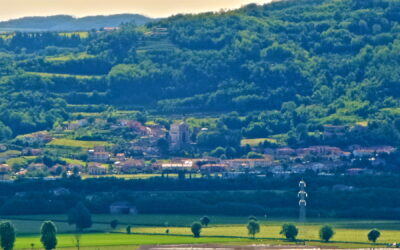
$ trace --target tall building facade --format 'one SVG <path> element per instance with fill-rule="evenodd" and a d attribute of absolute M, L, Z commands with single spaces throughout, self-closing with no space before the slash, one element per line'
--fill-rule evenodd
<path fill-rule="evenodd" d="M 170 148 L 173 150 L 180 150 L 186 147 L 190 144 L 190 134 L 189 125 L 184 121 L 182 122 L 172 124 L 170 130 L 169 134 L 170 138 Z"/>

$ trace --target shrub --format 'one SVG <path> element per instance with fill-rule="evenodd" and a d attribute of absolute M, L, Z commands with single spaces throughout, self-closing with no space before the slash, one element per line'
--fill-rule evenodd
<path fill-rule="evenodd" d="M 328 226 L 324 226 L 320 229 L 319 234 L 320 239 L 325 241 L 326 242 L 327 242 L 332 238 L 335 233 L 335 232 L 332 227 Z"/>
<path fill-rule="evenodd" d="M 285 236 L 288 240 L 294 241 L 296 238 L 298 234 L 298 229 L 295 225 L 291 224 L 284 224 L 280 233 L 280 234 Z"/>
<path fill-rule="evenodd" d="M 195 238 L 196 236 L 196 238 L 200 237 L 202 226 L 200 222 L 194 222 L 191 226 L 191 230 Z"/>
<path fill-rule="evenodd" d="M 368 234 L 368 240 L 374 243 L 375 243 L 380 236 L 381 235 L 380 231 L 376 230 L 378 229 L 375 229 L 371 230 Z"/>

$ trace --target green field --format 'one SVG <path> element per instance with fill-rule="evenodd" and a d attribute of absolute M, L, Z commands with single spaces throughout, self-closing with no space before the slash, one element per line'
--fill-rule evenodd
<path fill-rule="evenodd" d="M 202 229 L 202 236 L 199 240 L 192 237 L 189 226 L 194 221 L 198 220 L 201 216 L 187 215 L 93 215 L 93 225 L 89 232 L 82 236 L 82 245 L 88 247 L 102 247 L 97 249 L 117 249 L 122 246 L 135 248 L 135 246 L 150 244 L 177 244 L 210 243 L 243 244 L 255 243 L 288 245 L 293 243 L 286 242 L 279 233 L 282 224 L 290 222 L 296 224 L 299 229 L 298 240 L 306 240 L 308 245 L 354 248 L 372 246 L 367 240 L 368 231 L 377 227 L 381 232 L 381 236 L 378 241 L 379 246 L 400 241 L 400 221 L 386 221 L 315 219 L 304 223 L 298 223 L 292 219 L 270 219 L 260 218 L 261 230 L 255 240 L 249 239 L 246 227 L 247 217 L 211 216 L 211 226 Z M 66 223 L 66 215 L 29 215 L 4 218 L 11 220 L 17 229 L 18 236 L 16 245 L 17 249 L 30 248 L 32 242 L 36 247 L 40 247 L 38 232 L 42 221 L 49 219 L 55 221 L 59 234 L 59 247 L 74 247 L 74 228 Z M 331 225 L 337 231 L 330 244 L 319 242 L 318 231 L 322 225 Z M 110 229 L 109 222 L 116 218 L 120 223 L 118 229 L 114 231 Z M 124 234 L 126 225 L 132 225 L 132 235 Z M 170 230 L 169 235 L 165 234 L 166 228 Z"/>
<path fill-rule="evenodd" d="M 25 72 L 32 75 L 36 75 L 44 77 L 58 77 L 69 78 L 67 77 L 82 79 L 90 79 L 104 77 L 100 75 L 83 75 L 65 74 L 54 73 L 40 72 Z"/>
<path fill-rule="evenodd" d="M 59 33 L 59 35 L 64 36 L 71 37 L 73 35 L 77 35 L 81 38 L 83 39 L 88 37 L 89 36 L 89 32 L 83 31 L 85 32 L 65 32 Z"/>
<path fill-rule="evenodd" d="M 73 60 L 85 59 L 90 58 L 94 58 L 95 56 L 87 54 L 88 53 L 80 53 L 78 54 L 70 54 L 54 56 L 49 56 L 45 58 L 46 61 L 53 62 L 61 62 Z"/>
<path fill-rule="evenodd" d="M 255 139 L 245 139 L 241 140 L 241 146 L 244 146 L 249 145 L 253 147 L 258 146 L 259 144 L 264 142 L 267 141 L 274 144 L 276 144 L 279 142 L 275 139 L 267 138 L 259 138 Z"/>
<path fill-rule="evenodd" d="M 118 246 L 125 246 L 124 249 L 135 249 L 141 245 L 166 244 L 190 244 L 213 243 L 242 243 L 250 242 L 250 239 L 240 239 L 218 238 L 205 238 L 207 237 L 196 238 L 184 236 L 179 236 L 143 235 L 138 235 L 132 234 L 132 235 L 112 233 L 101 233 L 97 234 L 84 234 L 81 238 L 81 246 L 96 247 L 95 249 L 110 249 L 107 247 Z M 30 249 L 33 242 L 35 248 L 41 248 L 41 244 L 38 236 L 24 236 L 19 238 L 18 236 L 15 247 L 17 249 Z M 58 248 L 73 247 L 75 246 L 74 234 L 64 234 L 58 236 Z"/>
<path fill-rule="evenodd" d="M 103 141 L 84 141 L 80 140 L 62 139 L 55 139 L 48 144 L 48 145 L 52 146 L 71 147 L 82 148 L 87 149 L 92 148 L 96 146 L 109 146 L 111 145 L 107 142 Z"/>

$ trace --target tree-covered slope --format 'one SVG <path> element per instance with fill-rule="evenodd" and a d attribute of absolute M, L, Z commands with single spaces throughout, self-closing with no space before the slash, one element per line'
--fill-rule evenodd
<path fill-rule="evenodd" d="M 92 16 L 77 18 L 67 15 L 61 15 L 42 17 L 27 17 L 0 22 L 0 30 L 4 29 L 14 31 L 87 31 L 93 29 L 98 29 L 106 27 L 115 27 L 120 25 L 123 23 L 129 23 L 133 22 L 137 25 L 143 25 L 154 20 L 150 18 L 142 15 L 134 14 L 118 14 L 120 15 L 98 16 Z"/>
<path fill-rule="evenodd" d="M 216 112 L 237 111 L 248 114 L 254 112 L 248 118 L 246 131 L 260 130 L 252 136 L 285 133 L 301 124 L 306 124 L 310 127 L 326 124 L 354 123 L 364 121 L 380 121 L 391 133 L 384 134 L 389 138 L 399 136 L 392 129 L 400 112 L 400 0 L 394 0 L 297 0 L 277 2 L 262 6 L 250 5 L 235 11 L 194 15 L 179 15 L 148 24 L 144 27 L 124 26 L 119 31 L 90 33 L 88 38 L 68 37 L 53 33 L 17 34 L 3 39 L 2 46 L 13 59 L 16 72 L 34 72 L 51 83 L 47 85 L 50 94 L 71 104 L 110 104 L 120 106 L 139 105 L 162 112 Z M 0 118 L 7 126 L 12 127 L 7 114 L 3 113 Z M 8 78 L 4 82 L 12 82 L 12 73 L 4 73 Z M 62 112 L 56 112 L 56 117 L 62 117 Z"/>

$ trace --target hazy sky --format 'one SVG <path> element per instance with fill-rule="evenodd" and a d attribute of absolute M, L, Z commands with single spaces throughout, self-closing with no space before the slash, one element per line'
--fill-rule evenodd
<path fill-rule="evenodd" d="M 223 8 L 226 9 L 237 8 L 249 3 L 266 3 L 271 0 L 0 0 L 0 20 L 9 20 L 7 19 L 28 16 L 37 16 L 61 14 L 70 14 L 76 16 L 98 15 L 102 14 L 135 13 L 144 14 L 153 17 L 164 17 L 178 13 L 195 13 L 207 11 L 215 11 Z"/>

